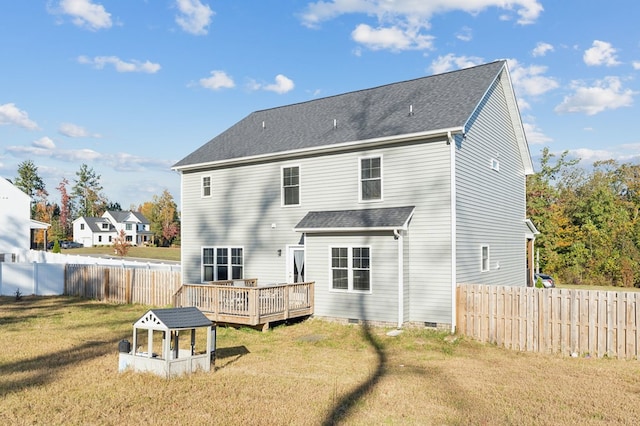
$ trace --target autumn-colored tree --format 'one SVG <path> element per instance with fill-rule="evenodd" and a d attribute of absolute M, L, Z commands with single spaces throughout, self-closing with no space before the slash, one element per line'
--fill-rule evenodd
<path fill-rule="evenodd" d="M 154 234 L 154 238 L 157 244 L 163 246 L 171 245 L 180 232 L 179 225 L 179 216 L 177 206 L 168 190 L 165 189 L 160 196 L 154 196 L 152 201 L 144 203 L 138 207 L 138 211 L 144 215 L 150 222 L 150 229 Z"/>
<path fill-rule="evenodd" d="M 56 189 L 60 192 L 60 202 L 59 222 L 61 233 L 60 238 L 65 239 L 71 234 L 72 208 L 72 202 L 71 198 L 68 193 L 67 188 L 69 181 L 64 177 Z"/>
<path fill-rule="evenodd" d="M 113 246 L 116 254 L 122 257 L 126 256 L 132 244 L 127 240 L 127 236 L 123 228 L 114 239 L 113 242 Z"/>

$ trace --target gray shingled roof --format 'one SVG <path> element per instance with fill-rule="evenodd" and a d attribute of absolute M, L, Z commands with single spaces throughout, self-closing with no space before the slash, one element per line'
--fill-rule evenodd
<path fill-rule="evenodd" d="M 199 327 L 204 327 L 212 325 L 212 321 L 205 316 L 197 307 L 183 307 L 181 308 L 153 309 L 146 314 L 151 313 L 157 317 L 167 328 L 172 329 L 190 328 Z"/>
<path fill-rule="evenodd" d="M 405 207 L 382 208 L 351 210 L 329 211 L 316 211 L 307 213 L 303 219 L 296 225 L 295 230 L 302 232 L 320 231 L 330 229 L 337 230 L 341 229 L 345 230 L 354 229 L 396 229 L 406 227 L 408 222 L 412 215 L 415 208 L 414 206 L 403 206 Z"/>
<path fill-rule="evenodd" d="M 141 223 L 145 224 L 149 224 L 149 222 L 145 216 L 142 213 L 133 211 L 109 211 L 108 213 L 115 219 L 116 219 L 118 223 L 122 223 L 126 221 L 130 214 L 138 219 Z"/>
<path fill-rule="evenodd" d="M 111 232 L 115 229 L 109 220 L 99 217 L 84 217 L 84 218 L 88 225 L 91 231 L 95 233 L 106 232 Z M 109 229 L 103 229 L 102 226 L 103 223 L 109 223 Z"/>
<path fill-rule="evenodd" d="M 309 101 L 255 112 L 249 115 L 172 166 L 178 169 L 185 166 L 279 153 L 295 150 L 322 147 L 328 145 L 409 134 L 459 128 L 465 125 L 494 81 L 505 66 L 505 60 L 465 69 Z M 334 119 L 337 125 L 334 129 Z"/>

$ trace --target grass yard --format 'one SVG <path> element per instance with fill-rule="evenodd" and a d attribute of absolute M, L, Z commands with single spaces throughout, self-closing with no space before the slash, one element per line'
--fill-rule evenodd
<path fill-rule="evenodd" d="M 0 333 L 4 344 L 0 356 L 0 424 L 103 424 L 280 425 L 382 424 L 397 425 L 557 425 L 622 425 L 635 423 L 640 417 L 640 365 L 638 361 L 576 358 L 514 352 L 460 338 L 452 341 L 446 334 L 414 329 L 391 338 L 385 329 L 340 325 L 314 319 L 262 333 L 249 329 L 218 328 L 218 356 L 215 371 L 166 380 L 149 374 L 118 373 L 117 343 L 124 338 L 131 340 L 132 323 L 149 308 L 141 305 L 114 305 L 66 297 L 27 297 L 17 302 L 11 297 L 0 298 Z"/>
<path fill-rule="evenodd" d="M 179 247 L 153 247 L 137 246 L 135 247 L 130 247 L 127 256 L 124 258 L 139 258 L 163 260 L 176 261 L 181 261 L 181 252 Z M 110 246 L 95 246 L 93 247 L 87 247 L 61 250 L 61 253 L 73 255 L 99 255 L 114 256 L 114 248 Z"/>

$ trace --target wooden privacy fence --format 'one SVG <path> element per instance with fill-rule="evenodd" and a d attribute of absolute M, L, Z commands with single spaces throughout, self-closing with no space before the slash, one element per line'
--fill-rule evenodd
<path fill-rule="evenodd" d="M 623 359 L 637 359 L 640 354 L 640 292 L 613 292 L 567 289 L 540 289 L 536 288 L 463 284 L 457 287 L 457 331 L 482 342 L 487 342 L 515 350 L 554 353 L 615 357 Z"/>
<path fill-rule="evenodd" d="M 131 268 L 94 265 L 79 265 L 69 264 L 65 266 L 64 295 L 76 296 L 117 303 L 136 303 L 157 306 L 173 305 L 174 295 L 181 285 L 181 271 L 155 270 L 140 268 Z"/>

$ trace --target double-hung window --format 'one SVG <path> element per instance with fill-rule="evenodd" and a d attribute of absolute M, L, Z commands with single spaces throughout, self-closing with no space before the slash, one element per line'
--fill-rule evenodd
<path fill-rule="evenodd" d="M 360 178 L 359 182 L 360 194 L 360 201 L 377 201 L 382 200 L 382 158 L 379 156 L 373 157 L 361 158 L 359 165 Z"/>
<path fill-rule="evenodd" d="M 202 253 L 202 282 L 236 279 L 243 279 L 243 248 L 219 247 L 204 247 Z"/>
<path fill-rule="evenodd" d="M 284 206 L 299 205 L 300 203 L 300 166 L 294 166 L 292 167 L 282 167 L 282 203 Z"/>
<path fill-rule="evenodd" d="M 203 176 L 202 179 L 202 186 L 201 193 L 202 197 L 210 197 L 212 193 L 211 192 L 211 176 Z"/>
<path fill-rule="evenodd" d="M 331 286 L 333 290 L 360 291 L 371 291 L 371 250 L 367 247 L 332 247 L 330 251 L 331 259 Z"/>

